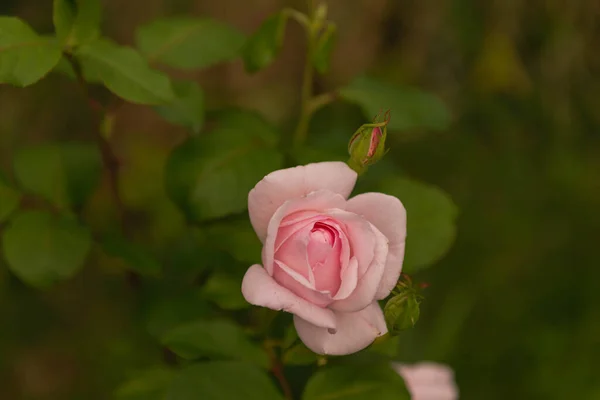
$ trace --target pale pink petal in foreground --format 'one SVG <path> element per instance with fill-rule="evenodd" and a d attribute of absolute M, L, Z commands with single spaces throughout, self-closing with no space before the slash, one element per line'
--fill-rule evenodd
<path fill-rule="evenodd" d="M 451 368 L 444 365 L 431 362 L 424 362 L 411 365 L 396 363 L 393 364 L 394 369 L 401 375 L 404 380 L 412 400 L 456 400 L 459 396 L 459 391 L 454 379 L 454 374 Z"/>
<path fill-rule="evenodd" d="M 322 329 L 330 328 L 335 329 L 337 324 L 335 315 L 331 310 L 317 306 L 301 298 L 279 284 L 259 265 L 254 265 L 248 269 L 244 277 L 241 290 L 244 297 L 249 303 L 260 306 L 270 308 L 274 310 L 283 310 L 298 315 L 316 326 L 323 327 Z"/>
<path fill-rule="evenodd" d="M 378 337 L 388 332 L 382 311 L 377 302 L 373 302 L 372 304 L 359 312 L 351 313 L 336 313 L 337 330 L 330 330 L 312 324 L 298 315 L 294 315 L 294 323 L 299 336 L 303 343 L 314 352 L 319 354 L 336 355 L 341 355 L 352 354 L 365 348 L 369 345 Z"/>
<path fill-rule="evenodd" d="M 346 210 L 361 215 L 367 220 L 377 227 L 389 241 L 389 246 L 388 257 L 383 277 L 377 292 L 376 299 L 382 299 L 387 297 L 398 281 L 401 272 L 405 248 L 406 232 L 406 211 L 400 200 L 395 197 L 379 193 L 366 193 L 354 197 L 349 200 L 346 205 Z"/>
<path fill-rule="evenodd" d="M 324 162 L 275 171 L 263 178 L 249 193 L 248 202 L 249 213 L 251 222 L 260 240 L 264 242 L 267 235 L 267 229 L 272 216 L 281 205 L 288 200 L 304 196 L 314 191 L 325 189 L 341 195 L 345 200 L 349 196 L 356 182 L 357 174 L 343 162 Z"/>

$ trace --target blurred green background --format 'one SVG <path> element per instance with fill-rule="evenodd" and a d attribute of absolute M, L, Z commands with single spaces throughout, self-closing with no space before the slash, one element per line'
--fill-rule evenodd
<path fill-rule="evenodd" d="M 317 78 L 318 91 L 336 89 L 364 71 L 390 82 L 417 86 L 440 96 L 452 111 L 452 125 L 444 132 L 412 131 L 390 134 L 387 165 L 446 190 L 459 208 L 457 240 L 450 252 L 433 267 L 415 276 L 430 283 L 417 328 L 402 334 L 399 359 L 409 362 L 427 359 L 447 363 L 455 369 L 462 399 L 600 399 L 600 317 L 600 272 L 597 251 L 600 228 L 600 50 L 600 2 L 593 0 L 496 0 L 485 2 L 470 0 L 328 0 L 330 19 L 338 24 L 339 34 L 329 74 Z M 46 290 L 29 289 L 0 266 L 0 399 L 106 399 L 134 369 L 161 362 L 163 354 L 144 329 L 162 329 L 146 319 L 153 299 L 152 288 L 140 287 L 133 278 L 124 283 L 124 273 L 115 260 L 98 257 L 73 279 Z M 163 121 L 147 107 L 126 104 L 118 111 L 112 144 L 121 163 L 120 191 L 130 215 L 128 226 L 136 239 L 190 265 L 201 264 L 203 255 L 190 253 L 181 238 L 185 234 L 183 217 L 163 193 L 162 172 L 167 155 L 185 136 L 184 131 Z M 196 79 L 205 90 L 208 110 L 234 104 L 262 112 L 269 120 L 285 128 L 291 128 L 298 109 L 304 47 L 301 28 L 290 23 L 282 53 L 273 65 L 255 75 L 246 75 L 240 60 L 196 72 L 172 72 L 174 76 Z M 24 145 L 55 139 L 87 138 L 87 128 L 77 87 L 63 76 L 54 74 L 26 90 L 0 85 L 0 168 L 9 175 L 13 153 Z M 250 34 L 269 14 L 285 6 L 304 7 L 304 2 L 219 0 L 105 0 L 103 32 L 123 44 L 133 44 L 135 27 L 161 16 L 183 14 L 214 17 Z M 333 105 L 320 110 L 311 123 L 311 140 L 316 146 L 345 148 L 345 142 L 364 120 L 353 106 Z M 52 0 L 2 0 L 0 14 L 20 16 L 40 32 L 52 32 Z M 114 214 L 105 178 L 84 211 L 90 222 L 100 227 Z M 375 175 L 385 167 L 375 166 L 368 173 Z"/>

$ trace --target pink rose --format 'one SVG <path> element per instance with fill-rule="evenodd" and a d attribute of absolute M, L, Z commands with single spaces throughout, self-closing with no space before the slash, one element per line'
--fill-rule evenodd
<path fill-rule="evenodd" d="M 377 301 L 386 297 L 395 286 L 401 272 L 406 237 L 406 212 L 398 198 L 379 193 L 365 193 L 347 200 L 356 182 L 357 174 L 343 162 L 323 162 L 273 172 L 260 181 L 249 194 L 248 203 L 251 223 L 263 244 L 262 259 L 264 267 L 253 264 L 246 273 L 242 285 L 242 293 L 249 303 L 294 314 L 294 323 L 300 339 L 313 351 L 321 354 L 342 355 L 356 352 L 366 347 L 387 330 L 382 311 Z"/>
<path fill-rule="evenodd" d="M 395 369 L 402 377 L 405 381 L 408 390 L 411 395 L 412 400 L 458 400 L 459 392 L 454 379 L 454 373 L 448 366 L 430 362 L 423 362 L 414 365 L 396 364 L 393 365 Z"/>

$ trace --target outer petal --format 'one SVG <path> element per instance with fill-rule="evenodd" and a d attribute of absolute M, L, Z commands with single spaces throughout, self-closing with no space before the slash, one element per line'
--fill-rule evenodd
<path fill-rule="evenodd" d="M 297 198 L 287 201 L 279 207 L 269 222 L 268 229 L 268 234 L 263 247 L 263 264 L 268 273 L 272 276 L 275 245 L 279 231 L 281 221 L 288 215 L 303 210 L 319 210 L 331 208 L 341 208 L 345 206 L 346 200 L 339 194 L 326 190 L 321 190 L 309 193 L 305 197 Z"/>
<path fill-rule="evenodd" d="M 401 272 L 405 249 L 406 229 L 406 211 L 400 200 L 395 197 L 379 193 L 366 193 L 351 198 L 347 203 L 346 210 L 352 212 L 362 215 L 374 225 L 388 238 L 389 244 L 389 248 L 388 257 L 384 274 L 376 295 L 377 300 L 387 297 L 396 284 Z"/>
<path fill-rule="evenodd" d="M 387 329 L 382 311 L 377 302 L 373 302 L 370 306 L 358 312 L 352 313 L 336 313 L 337 321 L 337 331 L 333 334 L 329 332 L 327 328 L 316 326 L 296 314 L 294 318 L 294 323 L 299 336 L 306 346 L 316 353 L 320 354 L 337 355 L 344 355 L 354 353 L 363 349 L 372 343 L 377 337 L 387 333 Z"/>
<path fill-rule="evenodd" d="M 388 244 L 387 239 L 378 229 L 371 225 L 371 228 L 375 236 L 375 250 L 373 259 L 370 265 L 362 277 L 359 277 L 356 289 L 346 298 L 335 301 L 329 307 L 335 311 L 348 312 L 356 312 L 366 307 L 374 301 L 383 276 L 385 271 L 388 251 Z"/>
<path fill-rule="evenodd" d="M 269 222 L 277 209 L 286 201 L 306 195 L 311 192 L 324 189 L 339 194 L 347 199 L 356 182 L 357 174 L 343 162 L 322 162 L 272 172 L 260 181 L 250 192 L 248 198 L 248 207 L 251 222 L 259 238 L 264 242 L 267 235 L 267 230 Z"/>
<path fill-rule="evenodd" d="M 414 400 L 453 400 L 458 399 L 459 391 L 454 379 L 454 373 L 450 368 L 444 365 L 430 362 L 424 362 L 412 365 L 408 365 L 393 363 L 392 365 L 397 372 L 402 376 L 411 395 Z"/>
<path fill-rule="evenodd" d="M 260 265 L 257 264 L 250 267 L 244 276 L 241 289 L 245 299 L 252 304 L 269 308 L 276 310 L 283 310 L 294 314 L 317 326 L 327 330 L 327 328 L 336 329 L 336 318 L 334 313 L 330 310 L 319 307 L 297 296 L 287 289 L 279 285 Z"/>

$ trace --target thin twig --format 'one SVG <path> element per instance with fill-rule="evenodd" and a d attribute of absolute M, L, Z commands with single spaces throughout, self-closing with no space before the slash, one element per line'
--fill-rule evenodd
<path fill-rule="evenodd" d="M 271 371 L 272 373 L 278 381 L 286 399 L 289 400 L 293 400 L 293 393 L 289 384 L 286 378 L 283 370 L 283 366 L 281 362 L 277 356 L 272 346 L 266 346 L 271 362 Z"/>
<path fill-rule="evenodd" d="M 119 193 L 118 177 L 119 167 L 119 161 L 112 150 L 109 142 L 102 134 L 100 127 L 107 111 L 103 106 L 90 95 L 88 85 L 84 78 L 82 69 L 78 60 L 70 54 L 66 53 L 65 56 L 69 62 L 73 69 L 78 83 L 83 93 L 87 100 L 92 116 L 92 127 L 94 136 L 101 154 L 104 167 L 108 173 L 110 186 L 114 201 L 116 206 L 119 226 L 124 232 L 124 206 Z"/>

